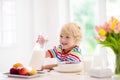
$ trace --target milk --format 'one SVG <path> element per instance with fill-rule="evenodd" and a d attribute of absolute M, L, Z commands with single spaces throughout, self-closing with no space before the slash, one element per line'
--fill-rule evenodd
<path fill-rule="evenodd" d="M 37 69 L 37 70 L 41 70 L 41 66 L 42 67 L 44 62 L 45 54 L 44 50 L 42 49 L 38 43 L 36 43 L 35 48 L 34 46 L 33 52 L 30 63 L 29 65 Z"/>

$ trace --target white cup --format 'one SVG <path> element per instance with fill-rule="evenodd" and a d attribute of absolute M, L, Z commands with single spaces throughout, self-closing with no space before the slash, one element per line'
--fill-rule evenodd
<path fill-rule="evenodd" d="M 84 73 L 88 73 L 89 71 L 92 67 L 93 58 L 91 56 L 87 56 L 84 58 L 83 59 L 82 63 L 83 61 L 83 69 Z"/>

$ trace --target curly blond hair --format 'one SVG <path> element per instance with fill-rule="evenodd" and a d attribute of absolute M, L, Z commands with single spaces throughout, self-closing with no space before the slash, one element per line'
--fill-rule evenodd
<path fill-rule="evenodd" d="M 76 23 L 71 22 L 69 23 L 68 23 L 64 25 L 63 26 L 61 30 L 61 33 L 64 34 L 69 34 L 73 36 L 76 40 L 76 44 L 80 44 L 80 42 L 82 38 L 82 34 L 81 27 Z"/>

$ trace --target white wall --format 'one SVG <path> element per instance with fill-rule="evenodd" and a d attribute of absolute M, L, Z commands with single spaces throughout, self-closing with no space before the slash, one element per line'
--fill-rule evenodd
<path fill-rule="evenodd" d="M 34 29 L 35 35 L 34 35 L 36 38 L 39 33 L 45 33 L 43 34 L 48 35 L 49 43 L 48 42 L 47 46 L 51 47 L 51 45 L 55 45 L 56 43 L 56 33 L 59 26 L 58 23 L 59 23 L 58 10 L 58 1 L 56 0 L 35 0 L 34 3 L 34 23 L 35 31 Z"/>
<path fill-rule="evenodd" d="M 17 26 L 16 24 L 17 32 L 17 43 L 11 46 L 7 47 L 1 47 L 0 50 L 0 66 L 1 64 L 0 72 L 4 72 L 9 70 L 9 66 L 10 68 L 12 64 L 16 62 L 21 62 L 25 64 L 25 66 L 28 62 L 31 54 L 32 49 L 31 51 L 32 47 L 33 35 L 32 28 L 33 30 L 32 26 L 33 28 L 32 24 L 33 25 L 32 21 L 33 23 L 32 19 L 32 15 L 31 11 L 32 13 L 31 7 L 32 9 L 32 2 L 29 0 L 16 0 L 16 16 Z"/>
<path fill-rule="evenodd" d="M 58 34 L 57 34 L 59 30 L 58 30 L 62 25 L 60 24 L 62 24 L 69 21 L 69 15 L 64 15 L 68 13 L 67 8 L 61 8 L 63 7 L 62 5 L 66 6 L 64 5 L 62 1 L 65 1 L 63 2 L 68 3 L 68 0 L 16 0 L 16 5 L 17 29 L 17 43 L 15 45 L 5 48 L 0 48 L 0 63 L 1 67 L 0 68 L 0 72 L 4 72 L 8 71 L 11 66 L 16 62 L 21 62 L 25 65 L 28 65 L 29 63 L 30 58 L 32 54 L 32 50 L 35 43 L 36 38 L 39 33 L 43 33 L 47 35 L 48 35 L 49 42 L 48 43 L 46 48 L 52 48 L 53 46 L 58 44 Z M 61 13 L 62 10 L 62 15 Z M 67 6 L 69 5 L 65 5 Z"/>
<path fill-rule="evenodd" d="M 70 6 L 68 4 L 69 0 L 34 0 L 34 15 L 33 13 L 34 18 L 33 16 L 34 22 L 34 39 L 37 39 L 35 38 L 39 35 L 38 34 L 42 33 L 48 36 L 49 43 L 48 41 L 47 46 L 46 48 L 49 49 L 47 48 L 51 48 L 55 45 L 58 45 L 59 43 L 59 31 L 62 25 L 65 23 L 70 21 L 69 11 L 68 7 Z"/>

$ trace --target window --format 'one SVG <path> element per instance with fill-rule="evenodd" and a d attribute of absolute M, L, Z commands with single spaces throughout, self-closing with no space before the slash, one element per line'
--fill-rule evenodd
<path fill-rule="evenodd" d="M 97 25 L 101 24 L 111 17 L 113 16 L 119 19 L 120 19 L 120 9 L 119 11 L 120 0 L 70 0 L 70 4 L 71 16 L 71 20 L 77 22 L 81 25 L 83 26 L 84 34 L 83 34 L 84 36 L 82 44 L 83 49 L 81 49 L 85 51 L 85 53 L 94 53 L 96 46 L 98 44 L 94 39 L 94 35 L 96 34 L 94 30 L 94 26 Z M 113 67 L 114 69 L 115 59 L 114 55 L 111 50 L 105 49 L 103 49 L 107 51 L 99 51 L 99 53 L 101 53 L 104 55 L 101 55 L 103 60 L 103 56 L 104 57 L 106 58 L 106 55 L 107 55 L 108 59 L 106 60 L 108 60 L 108 64 L 105 65 L 109 65 L 112 69 Z M 102 53 L 108 53 L 106 54 L 104 54 Z M 102 50 L 102 46 L 101 49 L 99 50 Z M 103 64 L 105 62 L 104 60 Z"/>
<path fill-rule="evenodd" d="M 84 51 L 87 51 L 84 53 L 94 53 L 95 48 L 97 44 L 97 43 L 94 39 L 94 35 L 96 34 L 95 31 L 94 26 L 97 25 L 101 24 L 111 17 L 112 16 L 116 16 L 114 17 L 120 18 L 120 13 L 119 9 L 120 1 L 118 0 L 70 0 L 70 6 L 71 16 L 71 20 L 79 23 L 82 27 L 84 31 L 83 32 L 83 36 L 84 34 L 83 39 L 82 46 Z"/>
<path fill-rule="evenodd" d="M 119 4 L 120 6 L 120 0 L 106 0 L 106 7 L 107 11 L 106 15 L 107 13 L 107 18 L 111 18 L 109 17 L 114 16 L 120 19 L 120 12 L 119 7 L 120 9 Z"/>
<path fill-rule="evenodd" d="M 16 12 L 15 7 L 15 0 L 0 0 L 0 45 L 1 47 L 5 46 L 9 46 L 14 44 L 16 41 L 16 14 L 15 10 Z"/>
<path fill-rule="evenodd" d="M 84 31 L 83 32 L 83 36 L 84 34 L 83 38 L 83 42 L 81 44 L 84 50 L 85 51 L 87 51 L 84 53 L 90 52 L 88 53 L 93 53 L 94 49 L 96 45 L 96 42 L 93 37 L 95 35 L 94 26 L 96 22 L 97 24 L 97 11 L 98 7 L 97 2 L 96 0 L 72 0 L 70 1 L 71 17 L 72 21 L 78 22 L 82 27 Z"/>

